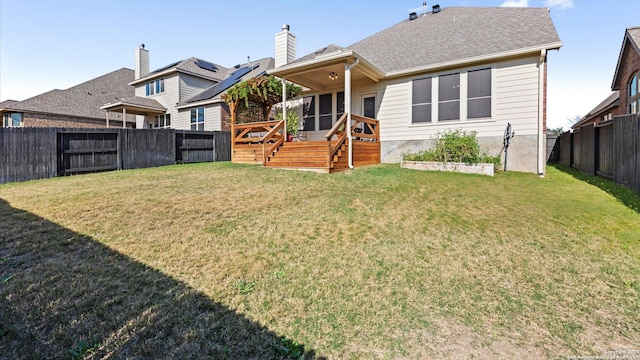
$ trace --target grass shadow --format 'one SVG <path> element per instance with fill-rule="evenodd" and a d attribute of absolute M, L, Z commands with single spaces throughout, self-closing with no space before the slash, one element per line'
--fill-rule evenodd
<path fill-rule="evenodd" d="M 627 207 L 640 214 L 640 193 L 637 192 L 613 181 L 603 177 L 581 173 L 579 170 L 559 164 L 552 164 L 548 165 L 551 166 L 562 172 L 566 173 L 581 181 L 588 183 L 597 187 L 610 194 L 616 198 Z"/>
<path fill-rule="evenodd" d="M 72 231 L 28 212 L 11 207 L 6 201 L 0 199 L 0 351 L 1 357 L 34 359 L 45 358 L 60 358 L 195 359 L 209 358 L 222 359 L 270 359 L 294 358 L 317 359 L 315 352 L 291 340 L 281 336 L 233 311 L 183 283 L 111 249 L 89 237 Z"/>

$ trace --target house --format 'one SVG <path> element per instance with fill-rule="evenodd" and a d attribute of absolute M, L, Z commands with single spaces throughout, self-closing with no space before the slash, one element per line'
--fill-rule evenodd
<path fill-rule="evenodd" d="M 263 74 L 274 65 L 274 58 L 266 58 L 229 68 L 193 57 L 173 63 L 150 72 L 149 67 L 149 52 L 142 43 L 135 52 L 135 77 L 129 83 L 134 89 L 134 94 L 102 105 L 101 108 L 109 117 L 113 114 L 136 114 L 136 128 L 171 128 L 187 130 L 204 130 L 211 131 L 228 130 L 229 109 L 221 98 L 222 93 L 236 83 Z"/>
<path fill-rule="evenodd" d="M 620 107 L 622 110 L 621 114 L 640 114 L 640 26 L 626 29 L 624 38 L 611 87 L 613 91 L 619 91 Z"/>
<path fill-rule="evenodd" d="M 603 122 L 613 120 L 613 117 L 621 114 L 619 91 L 614 91 L 604 100 L 570 128 L 577 131 L 580 127 L 592 124 L 598 125 Z"/>
<path fill-rule="evenodd" d="M 441 8 L 435 5 L 431 12 L 413 13 L 405 20 L 346 47 L 332 44 L 295 60 L 296 41 L 287 25 L 276 37 L 275 66 L 268 73 L 304 87 L 303 125 L 310 141 L 322 139 L 344 114 L 360 123 L 378 124 L 380 160 L 384 162 L 399 162 L 403 153 L 429 148 L 438 134 L 450 129 L 475 131 L 480 144 L 494 154 L 502 152 L 504 130 L 510 122 L 515 133 L 509 149 L 508 170 L 512 170 L 544 174 L 546 159 L 545 137 L 546 121 L 547 58 L 549 50 L 559 49 L 562 45 L 547 8 L 494 8 L 460 7 Z M 351 158 L 355 149 L 347 145 L 345 149 Z M 360 129 L 364 134 L 374 128 L 367 125 Z M 348 132 L 350 143 L 354 136 Z"/>
<path fill-rule="evenodd" d="M 56 89 L 30 98 L 23 101 L 8 100 L 0 103 L 0 113 L 3 127 L 54 127 L 85 128 L 106 127 L 104 112 L 100 108 L 104 103 L 113 101 L 120 97 L 134 96 L 134 88 L 128 85 L 134 78 L 134 70 L 122 68 L 72 87 L 65 90 Z M 116 114 L 110 119 L 113 126 L 122 127 L 122 114 Z M 136 125 L 134 116 L 128 116 L 126 123 L 127 128 Z"/>

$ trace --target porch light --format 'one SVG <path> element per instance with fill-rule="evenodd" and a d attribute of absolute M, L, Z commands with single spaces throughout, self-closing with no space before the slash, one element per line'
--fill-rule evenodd
<path fill-rule="evenodd" d="M 332 81 L 337 79 L 338 78 L 338 74 L 335 72 L 331 72 L 329 75 L 329 77 Z"/>

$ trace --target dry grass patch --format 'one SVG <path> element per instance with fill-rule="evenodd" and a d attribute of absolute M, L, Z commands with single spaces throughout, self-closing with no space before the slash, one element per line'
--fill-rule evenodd
<path fill-rule="evenodd" d="M 612 349 L 633 349 L 640 341 L 640 325 L 635 320 L 640 309 L 640 216 L 606 192 L 552 168 L 544 180 L 528 174 L 502 173 L 493 178 L 455 174 L 417 172 L 384 165 L 331 175 L 277 170 L 223 163 L 188 165 L 72 177 L 0 186 L 0 222 L 9 225 L 0 230 L 0 276 L 14 276 L 0 286 L 3 339 L 0 349 L 17 355 L 32 338 L 40 339 L 33 351 L 44 357 L 63 353 L 86 337 L 93 357 L 198 356 L 274 358 L 301 355 L 303 343 L 306 358 L 322 355 L 332 358 L 517 357 L 526 353 L 542 357 L 596 354 Z M 28 311 L 32 307 L 53 309 L 40 314 Z M 116 266 L 104 258 L 117 257 Z M 47 225 L 32 227 L 33 221 Z"/>

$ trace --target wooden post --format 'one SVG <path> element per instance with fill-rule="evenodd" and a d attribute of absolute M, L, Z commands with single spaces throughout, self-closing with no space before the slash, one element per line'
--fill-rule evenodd
<path fill-rule="evenodd" d="M 109 112 L 110 111 L 106 110 L 106 128 L 109 128 Z"/>
<path fill-rule="evenodd" d="M 233 163 L 233 158 L 235 143 L 235 136 L 236 138 L 235 129 L 236 119 L 237 101 L 231 101 L 229 104 L 230 113 L 231 117 L 231 134 L 230 138 L 231 142 L 231 160 Z"/>

